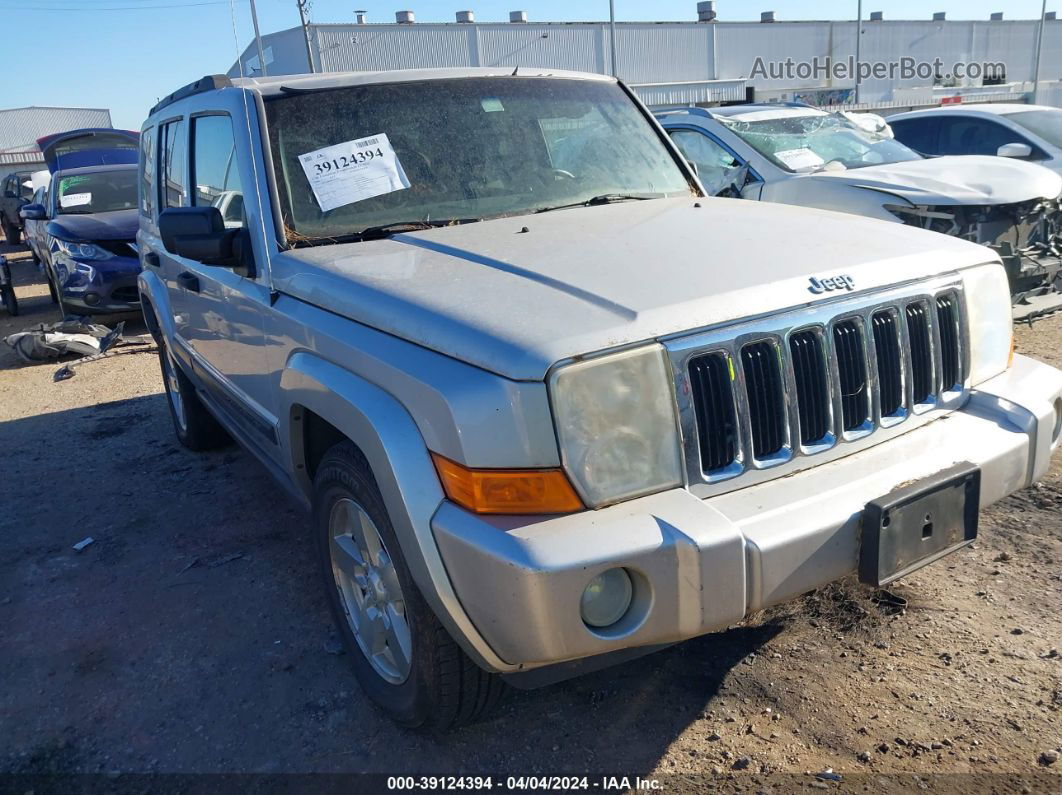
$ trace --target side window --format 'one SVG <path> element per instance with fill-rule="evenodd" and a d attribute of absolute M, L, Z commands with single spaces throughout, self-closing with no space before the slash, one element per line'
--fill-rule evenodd
<path fill-rule="evenodd" d="M 927 155 L 934 155 L 941 154 L 938 145 L 939 118 L 914 118 L 890 122 L 895 138 L 905 145 L 919 153 Z"/>
<path fill-rule="evenodd" d="M 193 118 L 192 201 L 195 206 L 213 206 L 219 209 L 227 229 L 245 226 L 243 193 L 239 175 L 232 121 L 229 115 L 211 115 Z"/>
<path fill-rule="evenodd" d="M 43 204 L 44 200 L 44 196 L 45 188 L 38 188 L 34 193 L 30 203 L 39 204 Z"/>
<path fill-rule="evenodd" d="M 940 150 L 944 154 L 983 155 L 995 155 L 999 147 L 1007 143 L 1026 142 L 1018 135 L 997 122 L 970 117 L 949 117 L 941 120 Z"/>
<path fill-rule="evenodd" d="M 34 191 L 31 180 L 28 174 L 21 178 L 21 186 L 20 197 L 28 201 L 32 198 Z"/>
<path fill-rule="evenodd" d="M 179 120 L 163 125 L 160 130 L 158 169 L 159 195 L 159 208 L 182 206 L 185 184 L 187 146 L 184 120 Z"/>
<path fill-rule="evenodd" d="M 140 174 L 141 179 L 140 190 L 140 210 L 142 215 L 154 218 L 156 201 L 155 184 L 156 163 L 155 152 L 155 127 L 148 127 L 141 132 Z"/>
<path fill-rule="evenodd" d="M 686 158 L 697 165 L 698 175 L 707 192 L 712 195 L 730 186 L 735 175 L 734 171 L 742 165 L 733 155 L 713 139 L 703 133 L 691 130 L 674 130 L 669 132 L 672 139 Z"/>

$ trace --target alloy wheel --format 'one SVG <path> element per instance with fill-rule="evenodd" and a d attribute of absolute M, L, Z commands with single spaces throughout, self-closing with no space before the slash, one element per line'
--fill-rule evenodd
<path fill-rule="evenodd" d="M 412 635 L 406 612 L 404 596 L 394 564 L 375 524 L 364 509 L 352 499 L 344 498 L 334 503 L 329 518 L 329 551 L 334 581 L 339 593 L 348 624 L 362 652 L 379 675 L 391 684 L 400 684 L 408 678 L 412 659 Z"/>

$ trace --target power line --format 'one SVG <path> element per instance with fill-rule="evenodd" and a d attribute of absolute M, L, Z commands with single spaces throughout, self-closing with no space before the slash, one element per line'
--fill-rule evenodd
<path fill-rule="evenodd" d="M 119 6 L 59 7 L 54 6 L 46 7 L 27 7 L 23 5 L 15 6 L 0 6 L 0 10 L 15 11 L 50 12 L 54 11 L 75 12 L 118 11 L 131 11 L 188 8 L 207 6 L 227 5 L 227 0 L 206 0 L 199 2 L 178 4 Z"/>

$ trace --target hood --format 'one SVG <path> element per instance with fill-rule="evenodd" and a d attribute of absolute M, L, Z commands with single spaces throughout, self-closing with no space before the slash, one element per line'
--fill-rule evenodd
<path fill-rule="evenodd" d="M 139 154 L 139 133 L 108 128 L 86 128 L 48 135 L 37 140 L 38 145 L 51 173 L 61 170 L 92 166 L 137 163 Z"/>
<path fill-rule="evenodd" d="M 825 171 L 812 174 L 809 178 L 840 181 L 854 186 L 868 188 L 901 196 L 914 204 L 931 205 L 985 205 L 1008 204 L 1043 198 L 1056 199 L 1062 191 L 1062 175 L 1035 164 L 1013 159 L 993 156 L 945 156 L 831 172 Z"/>
<path fill-rule="evenodd" d="M 390 239 L 288 250 L 274 259 L 272 274 L 275 289 L 349 318 L 512 379 L 541 381 L 555 361 L 828 299 L 810 294 L 808 278 L 847 274 L 854 280 L 856 293 L 994 260 L 989 249 L 941 234 L 851 215 L 743 200 L 681 198 L 578 208 L 396 235 Z"/>
<path fill-rule="evenodd" d="M 83 215 L 58 215 L 47 226 L 47 233 L 63 240 L 81 241 L 114 240 L 131 241 L 135 239 L 139 223 L 138 209 L 133 208 L 107 212 Z"/>

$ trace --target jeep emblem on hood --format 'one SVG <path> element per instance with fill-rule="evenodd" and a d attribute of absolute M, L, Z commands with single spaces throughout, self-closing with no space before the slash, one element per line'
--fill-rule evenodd
<path fill-rule="evenodd" d="M 853 290 L 855 285 L 853 278 L 846 274 L 841 274 L 833 277 L 820 279 L 813 277 L 809 277 L 809 291 L 816 294 L 842 289 L 849 291 Z"/>

